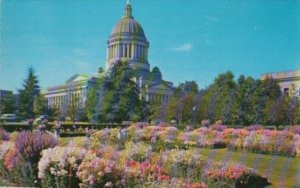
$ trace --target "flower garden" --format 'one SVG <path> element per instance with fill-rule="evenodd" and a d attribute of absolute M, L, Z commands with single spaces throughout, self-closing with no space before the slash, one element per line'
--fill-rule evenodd
<path fill-rule="evenodd" d="M 252 168 L 247 167 L 244 163 L 238 163 L 230 160 L 222 161 L 205 154 L 207 150 L 226 150 L 230 152 L 244 152 L 270 156 L 284 156 L 292 159 L 300 157 L 300 126 L 295 126 L 281 131 L 264 129 L 259 126 L 251 126 L 246 129 L 238 129 L 228 128 L 223 125 L 214 125 L 208 128 L 204 127 L 192 130 L 182 131 L 170 126 L 150 126 L 142 124 L 135 124 L 123 129 L 114 128 L 102 130 L 95 132 L 89 137 L 81 138 L 79 142 L 74 141 L 65 142 L 58 140 L 48 133 L 32 132 L 8 133 L 0 129 L 0 141 L 1 145 L 12 143 L 2 152 L 0 166 L 0 176 L 13 183 L 24 186 L 55 187 L 160 187 L 196 188 L 217 187 L 223 188 L 228 187 L 264 187 L 272 183 L 265 175 Z"/>

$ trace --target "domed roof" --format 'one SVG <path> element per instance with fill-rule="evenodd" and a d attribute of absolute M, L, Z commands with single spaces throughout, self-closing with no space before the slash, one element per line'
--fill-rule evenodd
<path fill-rule="evenodd" d="M 125 17 L 115 26 L 112 32 L 112 35 L 117 35 L 123 33 L 128 33 L 136 35 L 143 37 L 145 37 L 145 35 L 143 29 L 140 24 L 133 19 L 131 18 L 127 18 Z"/>
<path fill-rule="evenodd" d="M 146 37 L 145 36 L 143 29 L 140 24 L 136 21 L 134 19 L 132 15 L 132 12 L 131 5 L 128 3 L 125 8 L 125 14 L 121 21 L 114 27 L 111 35 L 113 36 L 115 35 L 119 35 L 123 33 L 127 33 L 135 35 L 142 37 Z"/>

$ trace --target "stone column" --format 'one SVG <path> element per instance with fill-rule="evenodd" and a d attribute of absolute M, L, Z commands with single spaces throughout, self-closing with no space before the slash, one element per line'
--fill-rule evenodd
<path fill-rule="evenodd" d="M 113 59 L 117 58 L 116 57 L 116 45 L 113 45 L 113 50 L 114 48 L 113 52 L 114 51 Z"/>
<path fill-rule="evenodd" d="M 106 55 L 107 61 L 109 58 L 109 47 L 107 47 Z"/>
<path fill-rule="evenodd" d="M 114 45 L 112 45 L 112 60 L 114 57 Z"/>
<path fill-rule="evenodd" d="M 136 60 L 137 56 L 137 44 L 135 44 L 134 47 L 134 57 Z"/>
<path fill-rule="evenodd" d="M 112 49 L 110 45 L 109 50 L 109 59 L 111 59 L 112 55 Z"/>
<path fill-rule="evenodd" d="M 125 47 L 123 43 L 122 46 L 122 57 L 125 58 Z"/>
<path fill-rule="evenodd" d="M 119 44 L 116 44 L 117 54 L 117 58 L 121 57 L 119 55 Z"/>
<path fill-rule="evenodd" d="M 130 58 L 130 46 L 131 45 L 127 44 L 127 58 Z"/>
<path fill-rule="evenodd" d="M 131 58 L 134 59 L 134 46 L 136 45 L 132 44 L 131 47 Z"/>

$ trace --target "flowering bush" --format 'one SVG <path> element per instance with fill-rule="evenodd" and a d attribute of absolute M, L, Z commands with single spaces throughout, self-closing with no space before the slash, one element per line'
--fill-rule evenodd
<path fill-rule="evenodd" d="M 37 164 L 40 158 L 40 152 L 44 149 L 51 147 L 54 147 L 57 143 L 56 139 L 51 136 L 47 134 L 43 134 L 38 132 L 36 133 L 22 131 L 14 136 L 15 138 L 15 146 L 8 151 L 3 162 L 4 167 L 5 165 L 5 170 L 9 170 L 8 178 L 13 182 L 23 184 L 30 186 L 36 186 L 35 181 L 36 183 L 37 177 Z"/>
<path fill-rule="evenodd" d="M 224 139 L 223 132 L 218 132 L 220 131 L 210 129 L 203 127 L 201 128 L 196 129 L 191 133 L 192 135 L 193 141 L 195 141 L 196 142 L 198 147 L 218 148 L 222 147 L 226 147 L 226 145 Z"/>
<path fill-rule="evenodd" d="M 167 173 L 173 176 L 186 178 L 190 178 L 198 180 L 199 176 L 200 178 L 201 171 L 205 163 L 205 160 L 203 156 L 193 150 L 183 150 L 173 149 L 169 151 L 166 151 L 162 153 L 158 163 L 166 169 Z"/>
<path fill-rule="evenodd" d="M 92 148 L 97 148 L 102 144 L 106 145 L 107 144 L 113 145 L 117 144 L 118 140 L 119 140 L 118 136 L 119 132 L 119 129 L 116 128 L 110 129 L 107 128 L 96 132 L 92 134 Z"/>
<path fill-rule="evenodd" d="M 11 172 L 16 166 L 20 164 L 20 156 L 19 154 L 14 147 L 12 148 L 10 148 L 5 154 L 3 158 L 3 161 L 4 165 L 9 172 Z"/>
<path fill-rule="evenodd" d="M 271 154 L 276 155 L 280 155 L 295 156 L 296 154 L 295 142 L 293 133 L 287 131 L 265 130 L 259 130 L 255 131 L 251 131 L 249 135 L 243 139 L 243 148 L 253 152 Z"/>
<path fill-rule="evenodd" d="M 300 125 L 295 125 L 293 126 L 292 126 L 285 128 L 285 131 L 289 131 L 295 134 L 299 134 L 300 136 Z"/>
<path fill-rule="evenodd" d="M 122 181 L 123 186 L 128 187 L 145 187 L 143 186 L 149 187 L 149 183 L 157 181 L 169 180 L 170 178 L 162 167 L 152 163 L 147 162 L 143 162 L 141 163 L 136 161 L 128 160 L 128 162 L 127 160 L 122 168 L 122 178 L 121 183 Z"/>
<path fill-rule="evenodd" d="M 208 119 L 204 120 L 202 120 L 201 123 L 202 126 L 205 127 L 209 127 L 210 123 L 210 120 Z"/>
<path fill-rule="evenodd" d="M 22 171 L 22 165 L 24 164 L 22 158 L 18 153 L 14 147 L 12 147 L 5 151 L 3 158 L 4 159 L 0 161 L 0 175 L 5 178 L 12 182 L 23 184 L 27 182 L 26 181 L 23 176 Z"/>
<path fill-rule="evenodd" d="M 165 141 L 166 142 L 172 142 L 176 140 L 174 139 L 176 139 L 179 132 L 177 128 L 175 127 L 167 127 L 167 128 L 161 131 L 160 135 L 161 139 Z"/>
<path fill-rule="evenodd" d="M 106 159 L 111 159 L 116 160 L 120 159 L 120 154 L 122 153 L 115 148 L 109 145 L 106 145 L 99 148 L 99 149 L 95 151 L 91 150 L 93 154 L 94 152 L 98 158 L 99 157 Z"/>
<path fill-rule="evenodd" d="M 255 187 L 260 187 L 268 185 L 267 179 L 256 172 L 253 169 L 247 168 L 244 166 L 239 164 L 229 163 L 222 163 L 218 162 L 218 163 L 214 162 L 214 163 L 210 162 L 208 166 L 210 166 L 204 170 L 204 175 L 208 180 L 213 187 L 247 187 L 250 185 L 249 184 Z M 257 180 L 254 182 L 249 180 L 253 180 L 253 179 Z"/>
<path fill-rule="evenodd" d="M 56 139 L 50 135 L 37 132 L 34 133 L 26 131 L 22 131 L 17 135 L 15 143 L 16 151 L 25 159 L 30 161 L 34 163 L 37 163 L 40 157 L 40 152 L 44 149 L 55 147 L 58 143 Z"/>
<path fill-rule="evenodd" d="M 72 186 L 78 185 L 79 181 L 76 175 L 77 170 L 83 159 L 87 151 L 86 149 L 74 146 L 60 147 L 62 146 L 57 146 L 54 148 L 50 148 L 42 151 L 42 157 L 38 164 L 38 176 L 42 181 L 42 185 L 49 187 L 56 185 L 59 187 L 65 187 L 69 186 L 74 187 Z"/>
<path fill-rule="evenodd" d="M 126 150 L 124 151 L 126 154 L 126 158 L 129 160 L 133 160 L 141 162 L 147 160 L 145 159 L 149 159 L 152 153 L 152 148 L 151 146 L 146 144 L 143 142 L 136 143 L 132 142 L 127 142 L 126 145 Z"/>
<path fill-rule="evenodd" d="M 218 124 L 213 124 L 215 125 L 211 125 L 210 128 L 212 130 L 216 130 L 221 132 L 225 130 L 226 128 L 227 130 L 227 126 L 226 125 Z"/>
<path fill-rule="evenodd" d="M 103 187 L 110 182 L 113 186 L 120 178 L 120 170 L 116 165 L 116 161 L 114 160 L 107 159 L 101 158 L 96 156 L 96 154 L 90 153 L 88 153 L 81 164 L 80 165 L 77 172 L 77 177 L 82 181 L 81 186 L 82 187 Z"/>
<path fill-rule="evenodd" d="M 8 141 L 10 138 L 10 134 L 7 132 L 2 128 L 0 128 L 0 142 L 3 141 Z"/>

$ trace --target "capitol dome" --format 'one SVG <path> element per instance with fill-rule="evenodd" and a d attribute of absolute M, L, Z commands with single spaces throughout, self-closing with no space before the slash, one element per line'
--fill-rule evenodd
<path fill-rule="evenodd" d="M 146 41 L 147 41 L 145 36 L 144 31 L 141 25 L 136 21 L 132 15 L 132 9 L 130 4 L 128 3 L 125 8 L 125 14 L 123 17 L 113 29 L 111 34 L 111 38 L 124 35 L 128 36 L 132 36 L 141 37 Z"/>
<path fill-rule="evenodd" d="M 136 35 L 137 36 L 144 37 L 145 39 L 145 35 L 143 29 L 139 23 L 132 18 L 130 17 L 123 17 L 121 21 L 114 27 L 112 32 L 111 35 L 112 36 L 116 36 L 124 34 Z"/>
<path fill-rule="evenodd" d="M 107 42 L 107 53 L 106 70 L 109 71 L 116 64 L 120 61 L 127 61 L 132 68 L 137 71 L 137 77 L 142 76 L 149 74 L 149 70 L 150 66 L 148 62 L 148 54 L 149 42 L 148 42 L 143 29 L 141 25 L 136 21 L 134 19 L 132 15 L 132 10 L 131 6 L 128 1 L 125 8 L 125 13 L 121 20 L 117 23 L 113 29 L 111 34 Z"/>

